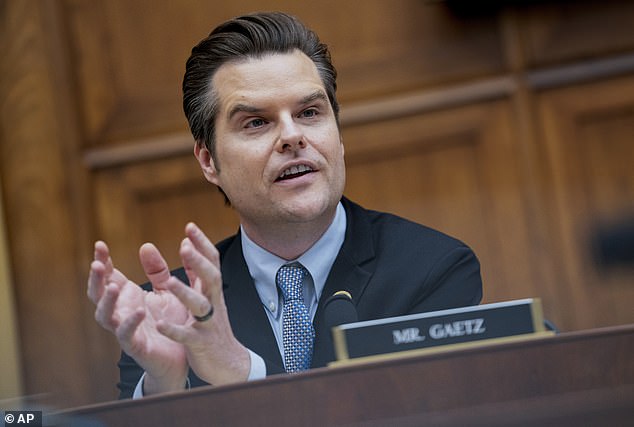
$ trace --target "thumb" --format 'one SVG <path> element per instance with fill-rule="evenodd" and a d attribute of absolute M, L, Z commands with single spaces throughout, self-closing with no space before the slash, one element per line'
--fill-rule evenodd
<path fill-rule="evenodd" d="M 151 243 L 145 243 L 140 247 L 139 252 L 140 262 L 147 277 L 151 283 L 154 289 L 166 290 L 165 284 L 171 276 L 167 263 L 155 245 Z"/>

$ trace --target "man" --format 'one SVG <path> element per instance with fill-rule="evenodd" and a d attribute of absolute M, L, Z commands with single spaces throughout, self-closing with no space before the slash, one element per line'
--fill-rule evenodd
<path fill-rule="evenodd" d="M 113 264 L 106 243 L 97 242 L 88 282 L 88 295 L 96 305 L 95 320 L 115 334 L 123 350 L 121 361 L 121 397 L 141 396 L 206 384 L 220 385 L 326 365 L 332 358 L 331 336 L 324 319 L 324 301 L 337 290 L 349 291 L 360 320 L 365 320 L 477 304 L 482 296 L 478 261 L 472 251 L 456 239 L 392 215 L 365 210 L 342 196 L 345 182 L 344 148 L 339 131 L 335 73 L 327 47 L 295 18 L 281 13 L 262 13 L 236 18 L 218 27 L 192 50 L 183 82 L 184 109 L 196 142 L 194 152 L 206 179 L 220 188 L 240 219 L 240 232 L 214 246 L 194 223 L 187 224 L 180 250 L 183 268 L 171 273 L 156 247 L 147 243 L 140 248 L 140 260 L 154 291 L 149 292 L 128 280 Z"/>

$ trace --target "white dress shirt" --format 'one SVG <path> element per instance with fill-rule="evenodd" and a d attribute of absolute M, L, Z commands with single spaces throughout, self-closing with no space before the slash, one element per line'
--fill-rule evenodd
<path fill-rule="evenodd" d="M 282 336 L 282 297 L 276 286 L 275 279 L 277 272 L 281 266 L 298 261 L 310 272 L 304 279 L 304 301 L 312 320 L 316 312 L 319 299 L 332 266 L 344 241 L 346 228 L 346 217 L 344 207 L 339 202 L 333 221 L 327 230 L 314 245 L 298 258 L 294 260 L 285 260 L 265 250 L 250 240 L 246 233 L 242 230 L 241 237 L 243 254 L 249 271 L 276 338 L 280 354 L 284 354 Z"/>

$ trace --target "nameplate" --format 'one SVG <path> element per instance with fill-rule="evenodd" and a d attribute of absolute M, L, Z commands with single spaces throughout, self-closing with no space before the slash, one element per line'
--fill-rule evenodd
<path fill-rule="evenodd" d="M 442 346 L 454 346 L 467 343 L 494 340 L 507 337 L 523 337 L 536 334 L 540 336 L 545 334 L 541 304 L 539 298 L 533 298 L 474 306 L 403 316 L 344 324 L 332 329 L 337 360 L 342 361 L 379 355 L 399 353 Z"/>

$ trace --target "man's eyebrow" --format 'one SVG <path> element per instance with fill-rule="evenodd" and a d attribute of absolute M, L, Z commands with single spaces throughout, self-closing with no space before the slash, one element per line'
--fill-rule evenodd
<path fill-rule="evenodd" d="M 229 110 L 228 115 L 229 120 L 236 114 L 244 112 L 252 114 L 257 114 L 262 112 L 263 110 L 259 108 L 249 105 L 239 103 L 235 105 Z"/>
<path fill-rule="evenodd" d="M 318 90 L 303 98 L 302 99 L 300 103 L 302 105 L 310 103 L 317 100 L 328 101 L 328 98 L 324 92 L 320 90 Z"/>
<path fill-rule="evenodd" d="M 265 110 L 260 108 L 250 105 L 238 103 L 229 110 L 228 115 L 229 121 L 235 115 L 240 113 L 258 114 Z M 328 101 L 327 95 L 321 90 L 318 90 L 304 97 L 300 100 L 299 105 L 303 105 L 308 104 L 317 100 Z"/>

